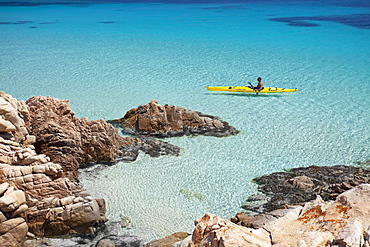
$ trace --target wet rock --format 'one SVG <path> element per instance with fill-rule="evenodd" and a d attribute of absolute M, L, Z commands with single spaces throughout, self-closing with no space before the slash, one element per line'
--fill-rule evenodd
<path fill-rule="evenodd" d="M 134 135 L 148 135 L 160 138 L 188 135 L 207 135 L 220 137 L 238 134 L 240 132 L 224 121 L 220 120 L 216 117 L 185 109 L 181 107 L 165 105 L 159 105 L 157 101 L 154 100 L 145 105 L 141 105 L 137 108 L 132 109 L 127 112 L 123 118 L 115 120 L 110 120 L 109 122 L 122 128 L 123 132 Z"/>
<path fill-rule="evenodd" d="M 131 152 L 131 157 L 128 153 L 124 157 L 125 160 L 130 160 L 128 161 L 134 160 L 136 159 L 140 151 L 144 152 L 152 157 L 158 157 L 162 155 L 169 155 L 178 156 L 180 153 L 181 149 L 177 146 L 170 144 L 170 143 L 159 140 L 152 137 L 144 136 L 137 136 L 139 137 L 135 138 L 132 144 L 128 144 L 122 147 L 122 148 L 126 153 Z"/>
<path fill-rule="evenodd" d="M 257 201 L 248 199 L 242 207 L 252 214 L 255 213 L 264 213 L 272 211 L 288 204 L 302 203 L 313 200 L 319 195 L 325 200 L 335 200 L 338 195 L 360 184 L 366 183 L 370 183 L 370 171 L 365 169 L 351 166 L 333 166 L 329 167 L 325 166 L 312 166 L 301 168 L 294 168 L 287 172 L 277 172 L 254 179 L 259 185 L 258 190 L 268 197 L 266 201 Z"/>

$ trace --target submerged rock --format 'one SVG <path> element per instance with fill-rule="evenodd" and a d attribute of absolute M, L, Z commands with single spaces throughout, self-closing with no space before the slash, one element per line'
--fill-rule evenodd
<path fill-rule="evenodd" d="M 144 245 L 144 241 L 138 237 L 124 234 L 125 235 L 120 235 L 119 232 L 120 227 L 119 222 L 115 221 L 108 221 L 99 225 L 94 233 L 86 234 L 76 234 L 70 235 L 58 236 L 47 238 L 38 238 L 30 239 L 26 240 L 24 246 L 34 246 L 67 247 L 77 246 L 80 247 L 107 247 L 111 246 L 114 247 L 118 246 L 131 247 L 141 247 Z"/>
<path fill-rule="evenodd" d="M 121 127 L 125 133 L 136 135 L 148 135 L 161 138 L 188 135 L 205 135 L 221 137 L 226 136 L 235 135 L 240 132 L 226 122 L 221 120 L 216 117 L 185 109 L 177 106 L 159 105 L 157 101 L 154 100 L 145 105 L 141 105 L 128 111 L 123 118 L 107 121 Z"/>
<path fill-rule="evenodd" d="M 318 194 L 325 200 L 335 200 L 338 195 L 360 184 L 366 183 L 370 183 L 370 170 L 349 166 L 311 166 L 309 167 L 295 168 L 285 172 L 277 172 L 254 179 L 258 184 L 258 190 L 266 196 L 263 201 L 256 201 L 251 196 L 242 207 L 250 212 L 259 213 L 265 213 L 279 208 L 287 204 L 303 203 L 315 199 Z"/>
<path fill-rule="evenodd" d="M 175 243 L 183 240 L 187 238 L 190 234 L 183 232 L 179 232 L 172 234 L 161 239 L 152 241 L 146 244 L 145 247 L 173 247 Z"/>

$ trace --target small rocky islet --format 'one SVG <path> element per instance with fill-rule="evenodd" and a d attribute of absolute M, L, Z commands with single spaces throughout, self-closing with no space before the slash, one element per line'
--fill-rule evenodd
<path fill-rule="evenodd" d="M 117 231 L 121 226 L 119 221 L 109 220 L 105 217 L 105 199 L 95 199 L 78 184 L 78 169 L 96 164 L 113 165 L 120 161 L 134 161 L 141 150 L 153 157 L 164 155 L 179 155 L 181 149 L 156 138 L 189 135 L 209 135 L 221 137 L 238 134 L 238 130 L 216 117 L 174 106 L 160 105 L 155 100 L 128 111 L 122 119 L 108 121 L 100 120 L 89 121 L 85 118 L 78 119 L 70 108 L 68 101 L 42 96 L 35 96 L 26 101 L 18 101 L 4 92 L 0 93 L 0 246 L 182 246 L 357 246 L 362 247 L 369 246 L 370 230 L 370 173 L 367 162 L 359 165 L 364 168 L 348 166 L 316 167 L 296 168 L 286 172 L 275 173 L 256 178 L 255 182 L 259 184 L 259 194 L 251 195 L 243 206 L 245 211 L 228 220 L 212 214 L 207 214 L 197 221 L 193 233 L 175 233 L 162 239 L 146 243 L 134 236 L 120 236 Z M 133 137 L 122 137 L 110 123 L 121 128 L 123 132 Z"/>
<path fill-rule="evenodd" d="M 128 134 L 140 136 L 152 136 L 158 138 L 177 137 L 187 135 L 201 135 L 222 137 L 239 134 L 239 131 L 234 127 L 214 116 L 204 114 L 200 112 L 190 110 L 177 106 L 161 105 L 155 100 L 153 100 L 145 105 L 141 105 L 128 111 L 122 118 L 108 121 L 114 125 L 122 128 L 122 132 Z"/>

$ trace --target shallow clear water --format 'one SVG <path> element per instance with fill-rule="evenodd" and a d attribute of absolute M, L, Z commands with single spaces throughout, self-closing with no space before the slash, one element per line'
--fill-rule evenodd
<path fill-rule="evenodd" d="M 107 199 L 108 218 L 115 219 L 126 216 L 132 220 L 132 228 L 128 231 L 149 240 L 167 235 L 177 231 L 192 231 L 194 221 L 207 212 L 230 218 L 243 209 L 239 207 L 249 195 L 256 192 L 256 186 L 250 179 L 260 175 L 300 166 L 349 164 L 370 159 L 369 141 L 370 99 L 370 51 L 369 6 L 342 1 L 322 2 L 315 1 L 261 2 L 246 1 L 237 3 L 168 4 L 131 3 L 76 5 L 51 5 L 0 7 L 0 59 L 1 89 L 19 100 L 25 100 L 36 95 L 46 95 L 69 100 L 73 111 L 80 117 L 111 119 L 122 117 L 129 109 L 156 99 L 159 103 L 179 106 L 219 117 L 242 131 L 236 136 L 222 138 L 198 136 L 192 137 L 171 138 L 164 140 L 183 148 L 180 157 L 151 158 L 142 154 L 136 162 L 121 163 L 103 170 L 93 177 L 88 171 L 81 174 L 81 183 L 94 197 Z M 262 77 L 265 85 L 300 89 L 297 93 L 264 95 L 216 93 L 207 91 L 205 85 L 241 85 L 254 82 L 258 76 Z M 289 18 L 277 21 L 271 18 Z"/>

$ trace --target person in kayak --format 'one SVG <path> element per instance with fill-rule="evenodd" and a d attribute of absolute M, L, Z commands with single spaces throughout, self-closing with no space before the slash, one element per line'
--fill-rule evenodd
<path fill-rule="evenodd" d="M 264 88 L 264 83 L 263 85 L 262 78 L 260 77 L 257 78 L 258 83 L 257 86 L 253 86 L 249 81 L 250 87 L 250 88 L 254 90 L 257 94 Z"/>
<path fill-rule="evenodd" d="M 264 87 L 264 85 L 262 81 L 262 78 L 260 77 L 257 78 L 258 83 L 256 87 L 253 87 L 254 91 L 257 92 L 261 91 Z"/>

